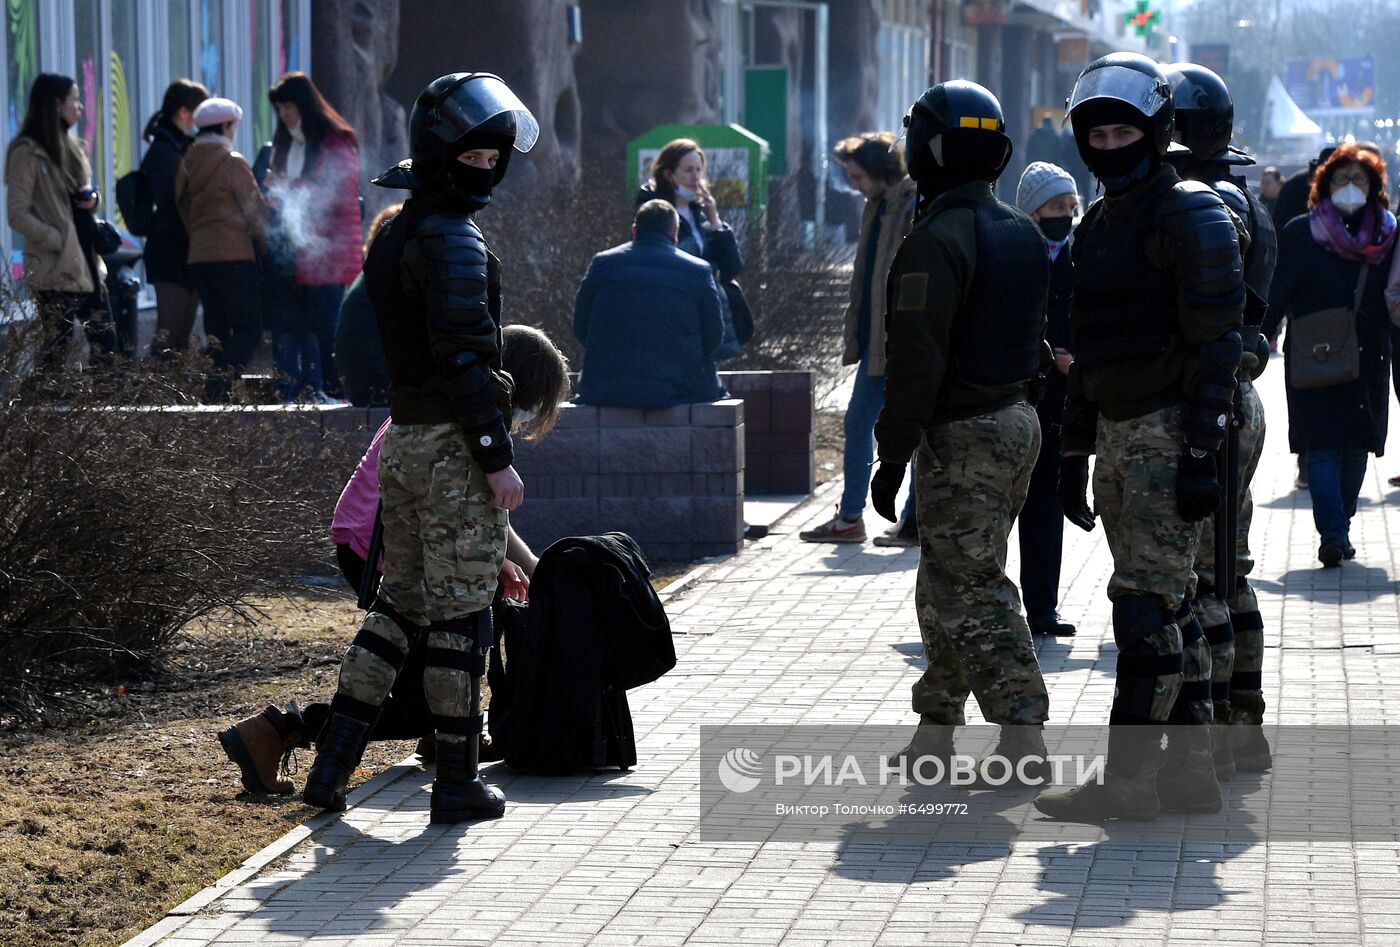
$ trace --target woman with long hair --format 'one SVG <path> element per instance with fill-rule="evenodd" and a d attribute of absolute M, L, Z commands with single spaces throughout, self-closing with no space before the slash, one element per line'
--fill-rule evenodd
<path fill-rule="evenodd" d="M 194 110 L 210 95 L 202 84 L 183 77 L 171 83 L 165 92 L 160 110 L 147 123 L 143 136 L 150 145 L 141 163 L 155 199 L 154 215 L 145 244 L 143 257 L 147 281 L 154 287 L 157 301 L 157 327 L 152 344 L 152 355 L 188 348 L 198 305 L 197 289 L 188 267 L 189 236 L 175 205 L 175 181 L 181 161 L 195 138 Z"/>
<path fill-rule="evenodd" d="M 691 139 L 675 139 L 663 146 L 652 164 L 651 177 L 638 192 L 635 207 L 655 198 L 667 199 L 676 209 L 680 218 L 677 242 L 679 248 L 710 263 L 723 294 L 724 342 L 715 357 L 718 362 L 736 356 L 752 328 L 752 317 L 740 287 L 735 281 L 746 266 L 734 232 L 719 216 L 716 203 L 705 178 L 706 156 L 700 145 Z M 742 341 L 736 326 L 745 325 Z"/>
<path fill-rule="evenodd" d="M 267 94 L 279 115 L 272 143 L 271 169 L 263 185 L 284 241 L 295 253 L 295 273 L 282 299 L 273 333 L 275 361 L 283 377 L 282 399 L 291 401 L 304 391 L 319 402 L 333 401 L 326 393 L 340 394 L 341 384 L 332 356 L 340 305 L 346 288 L 361 271 L 361 217 L 358 186 L 359 158 L 356 133 L 303 72 L 291 72 L 279 79 Z"/>
<path fill-rule="evenodd" d="M 1329 568 L 1357 555 L 1348 533 L 1367 468 L 1367 453 L 1382 454 L 1386 439 L 1391 338 L 1385 291 L 1396 243 L 1396 218 L 1386 207 L 1386 168 L 1380 156 L 1365 147 L 1346 142 L 1320 163 L 1312 179 L 1308 213 L 1291 219 L 1279 237 L 1279 263 L 1272 283 L 1266 334 L 1275 335 L 1279 321 L 1288 316 L 1288 333 L 1284 342 L 1291 450 L 1306 454 L 1307 482 L 1320 543 L 1318 557 Z M 1327 310 L 1347 312 L 1350 344 L 1356 346 L 1357 378 L 1323 385 L 1298 374 L 1305 369 L 1308 354 L 1298 340 L 1309 333 L 1308 319 Z"/>
<path fill-rule="evenodd" d="M 101 196 L 91 185 L 91 167 L 72 130 L 83 117 L 83 105 L 76 81 L 65 75 L 41 73 L 31 86 L 26 114 L 17 137 L 11 142 L 6 155 L 7 216 L 10 226 L 23 237 L 24 281 L 35 297 L 42 336 L 35 363 L 36 379 L 61 369 L 68 349 L 74 319 L 82 323 L 91 347 L 94 363 L 109 361 L 117 343 L 104 285 L 106 267 L 94 246 L 96 225 L 93 215 Z"/>

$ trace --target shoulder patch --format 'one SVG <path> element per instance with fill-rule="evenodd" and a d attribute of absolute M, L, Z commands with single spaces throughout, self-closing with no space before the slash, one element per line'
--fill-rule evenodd
<path fill-rule="evenodd" d="M 902 275 L 900 279 L 896 307 L 899 311 L 921 311 L 926 307 L 928 282 L 929 278 L 927 273 L 908 273 Z"/>

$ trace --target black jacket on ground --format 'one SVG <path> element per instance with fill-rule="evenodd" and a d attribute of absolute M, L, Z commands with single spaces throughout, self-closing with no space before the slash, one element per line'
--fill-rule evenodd
<path fill-rule="evenodd" d="M 525 630 L 506 628 L 504 676 L 493 674 L 490 730 L 492 740 L 512 768 L 560 775 L 585 766 L 633 766 L 637 758 L 624 691 L 658 679 L 676 665 L 676 658 L 668 618 L 649 581 L 650 569 L 633 539 L 621 533 L 561 539 L 543 552 L 531 581 L 529 612 Z"/>
<path fill-rule="evenodd" d="M 1391 329 L 1384 292 L 1395 249 L 1379 265 L 1371 266 L 1356 323 L 1360 354 L 1360 378 L 1342 385 L 1305 391 L 1287 387 L 1290 449 L 1295 453 L 1324 448 L 1363 450 L 1381 456 L 1385 446 L 1390 379 Z M 1280 320 L 1289 315 L 1299 318 L 1323 309 L 1352 306 L 1361 263 L 1347 260 L 1323 248 L 1312 238 L 1308 217 L 1295 217 L 1282 231 L 1278 264 L 1272 284 L 1266 334 L 1277 333 Z M 1284 339 L 1286 379 L 1291 337 L 1291 331 Z"/>
<path fill-rule="evenodd" d="M 172 282 L 194 288 L 187 267 L 189 236 L 176 208 L 175 195 L 175 181 L 183 156 L 193 140 L 162 114 L 148 124 L 145 135 L 151 142 L 141 163 L 155 197 L 155 212 L 150 232 L 145 241 L 144 259 L 147 282 Z"/>

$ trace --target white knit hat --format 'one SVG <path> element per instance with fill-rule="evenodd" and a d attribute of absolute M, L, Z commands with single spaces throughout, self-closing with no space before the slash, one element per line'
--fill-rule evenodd
<path fill-rule="evenodd" d="M 1048 201 L 1063 194 L 1078 194 L 1074 178 L 1065 170 L 1051 163 L 1037 161 L 1028 165 L 1020 178 L 1016 196 L 1016 205 L 1023 213 L 1030 214 L 1036 211 Z"/>
<path fill-rule="evenodd" d="M 200 128 L 223 125 L 228 122 L 241 120 L 243 112 L 242 108 L 235 102 L 226 98 L 212 97 L 204 100 L 196 107 L 192 117 L 196 126 Z"/>

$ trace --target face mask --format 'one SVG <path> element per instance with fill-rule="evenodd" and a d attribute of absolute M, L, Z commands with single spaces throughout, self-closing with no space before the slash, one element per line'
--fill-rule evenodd
<path fill-rule="evenodd" d="M 1046 238 L 1053 242 L 1059 242 L 1065 240 L 1069 235 L 1072 229 L 1073 217 L 1051 217 L 1040 219 L 1039 225 Z"/>
<path fill-rule="evenodd" d="M 1335 207 L 1344 215 L 1349 215 L 1355 212 L 1365 205 L 1367 198 L 1366 194 L 1354 183 L 1348 183 L 1343 187 L 1333 192 L 1331 196 L 1331 200 Z"/>
<path fill-rule="evenodd" d="M 495 173 L 494 169 L 473 167 L 454 160 L 449 164 L 448 177 L 458 197 L 467 203 L 471 210 L 479 210 L 489 204 L 494 183 Z"/>
<path fill-rule="evenodd" d="M 675 187 L 675 192 L 678 197 L 687 202 L 695 201 L 697 195 L 697 191 L 683 185 L 677 184 Z"/>
<path fill-rule="evenodd" d="M 536 412 L 517 408 L 513 412 L 513 426 L 518 427 L 531 423 L 537 416 Z"/>
<path fill-rule="evenodd" d="M 1143 137 L 1129 145 L 1117 149 L 1103 150 L 1090 147 L 1085 150 L 1082 156 L 1090 170 L 1109 192 L 1122 190 L 1147 177 L 1153 167 L 1152 159 L 1154 155 L 1147 137 Z"/>

